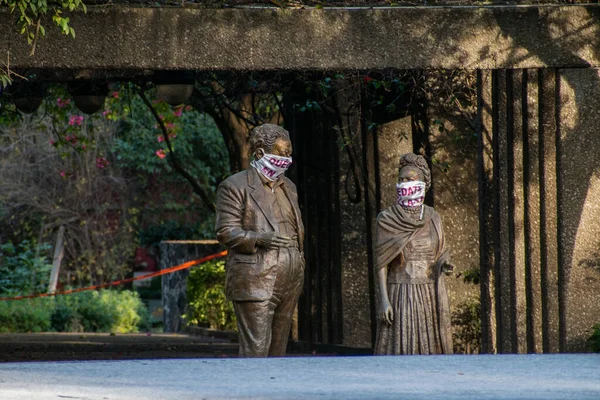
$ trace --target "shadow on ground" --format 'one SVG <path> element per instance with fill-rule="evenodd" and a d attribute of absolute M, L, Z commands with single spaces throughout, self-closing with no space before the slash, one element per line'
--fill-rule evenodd
<path fill-rule="evenodd" d="M 236 335 L 229 332 L 207 331 L 203 335 L 193 334 L 152 334 L 148 333 L 130 334 L 84 333 L 34 333 L 0 334 L 0 362 L 59 361 L 122 360 L 133 359 L 178 359 L 201 358 L 238 358 L 238 347 Z M 287 356 L 355 356 L 372 354 L 372 350 L 324 344 L 313 344 L 299 341 L 289 343 Z"/>

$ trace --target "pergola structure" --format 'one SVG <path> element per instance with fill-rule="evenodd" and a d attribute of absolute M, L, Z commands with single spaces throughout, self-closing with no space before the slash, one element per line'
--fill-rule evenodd
<path fill-rule="evenodd" d="M 484 352 L 557 352 L 579 348 L 586 322 L 600 321 L 598 275 L 581 267 L 600 245 L 595 240 L 600 231 L 593 195 L 600 189 L 596 176 L 600 169 L 600 159 L 593 151 L 600 143 L 594 130 L 600 121 L 595 100 L 600 94 L 600 6 L 530 6 L 283 9 L 258 7 L 223 9 L 119 7 L 90 7 L 88 13 L 69 16 L 77 35 L 74 40 L 50 30 L 32 58 L 25 40 L 15 33 L 7 10 L 0 11 L 0 55 L 10 53 L 10 67 L 15 70 L 35 70 L 41 75 L 67 80 L 95 77 L 154 76 L 154 71 L 175 70 L 198 71 L 328 71 L 408 69 L 477 69 L 479 145 L 477 159 L 479 222 L 478 230 Z M 312 318 L 311 309 L 326 309 L 319 324 L 306 323 L 305 339 L 339 344 L 348 342 L 347 321 L 354 316 L 345 308 L 346 264 L 357 263 L 344 254 L 344 224 L 336 207 L 326 210 L 320 218 L 305 214 L 323 201 L 306 194 L 315 182 L 339 184 L 337 159 L 332 156 L 331 170 L 324 172 L 308 166 L 297 175 L 308 231 L 318 243 L 326 234 L 330 245 L 326 253 L 314 247 L 308 249 L 308 289 L 320 293 L 300 305 L 305 308 L 305 320 Z M 316 140 L 322 156 L 336 151 L 335 140 L 326 124 L 303 139 L 296 136 L 296 148 L 308 150 L 306 140 Z M 383 206 L 377 196 L 365 199 L 365 229 L 368 238 L 362 265 L 372 264 L 372 219 Z M 369 174 L 377 174 L 382 150 L 377 148 L 377 134 L 362 134 L 362 149 Z M 334 204 L 340 200 L 335 190 L 324 198 Z M 306 121 L 296 121 L 294 129 L 307 129 Z"/>

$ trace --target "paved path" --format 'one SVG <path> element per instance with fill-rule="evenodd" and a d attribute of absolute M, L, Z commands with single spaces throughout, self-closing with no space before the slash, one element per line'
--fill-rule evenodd
<path fill-rule="evenodd" d="M 74 399 L 98 400 L 177 399 L 423 399 L 431 400 L 474 399 L 561 399 L 600 400 L 600 355 L 580 354 L 576 355 L 516 355 L 446 356 L 356 357 L 302 357 L 271 359 L 203 359 L 9 363 L 0 364 L 0 400 Z"/>

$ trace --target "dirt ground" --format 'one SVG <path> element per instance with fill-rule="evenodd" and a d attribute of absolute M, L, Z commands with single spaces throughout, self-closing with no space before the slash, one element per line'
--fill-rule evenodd
<path fill-rule="evenodd" d="M 191 336 L 176 334 L 143 334 L 69 333 L 27 333 L 23 334 L 0 334 L 0 362 L 49 361 L 146 359 L 167 358 L 202 358 L 237 357 L 238 345 L 227 339 Z"/>

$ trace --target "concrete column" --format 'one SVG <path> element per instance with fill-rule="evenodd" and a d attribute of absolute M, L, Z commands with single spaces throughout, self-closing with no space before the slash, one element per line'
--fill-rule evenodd
<path fill-rule="evenodd" d="M 526 327 L 525 264 L 525 243 L 526 243 L 524 226 L 525 212 L 524 166 L 527 162 L 524 157 L 524 145 L 523 134 L 526 130 L 527 116 L 526 98 L 527 94 L 527 83 L 526 70 L 515 70 L 510 72 L 511 81 L 509 97 L 511 101 L 508 121 L 511 131 L 508 145 L 513 163 L 510 173 L 510 183 L 511 203 L 509 220 L 514 221 L 511 225 L 511 238 L 514 244 L 511 251 L 512 267 L 510 272 L 511 290 L 511 305 L 516 315 L 512 318 L 511 339 L 517 345 L 513 346 L 513 352 L 522 353 L 527 353 Z"/>
<path fill-rule="evenodd" d="M 524 78 L 526 92 L 523 105 L 525 108 L 523 114 L 524 119 L 523 146 L 523 165 L 524 213 L 523 217 L 524 245 L 525 298 L 526 330 L 526 352 L 531 353 L 542 353 L 541 282 L 540 278 L 541 270 L 541 254 L 540 241 L 541 235 L 540 206 L 541 202 L 540 195 L 540 176 L 539 117 L 539 83 L 537 70 L 526 70 Z"/>
<path fill-rule="evenodd" d="M 187 289 L 187 278 L 190 272 L 190 268 L 168 274 L 162 276 L 162 303 L 164 311 L 163 323 L 165 332 L 180 332 L 185 325 L 181 315 L 185 314 L 185 310 L 187 303 L 186 293 Z M 163 241 L 160 245 L 160 269 L 163 270 L 190 261 L 223 251 L 223 246 L 216 241 L 212 240 L 206 240 L 202 241 Z"/>
<path fill-rule="evenodd" d="M 538 70 L 539 88 L 539 111 L 540 181 L 540 205 L 541 239 L 540 243 L 541 259 L 542 330 L 543 334 L 542 347 L 544 353 L 559 351 L 558 340 L 558 261 L 557 208 L 558 204 L 557 200 L 556 135 L 556 71 L 552 69 Z"/>
<path fill-rule="evenodd" d="M 559 115 L 557 168 L 559 172 L 558 211 L 558 240 L 560 245 L 558 279 L 559 342 L 561 351 L 571 352 L 587 350 L 586 340 L 591 334 L 591 327 L 600 322 L 600 204 L 600 155 L 597 151 L 600 147 L 600 136 L 598 130 L 600 123 L 596 99 L 600 97 L 600 73 L 598 69 L 564 69 L 559 71 L 558 84 Z"/>
<path fill-rule="evenodd" d="M 337 97 L 337 103 L 342 116 L 339 126 L 339 182 L 341 249 L 343 329 L 344 346 L 371 348 L 374 323 L 372 316 L 375 309 L 370 286 L 373 282 L 373 276 L 369 274 L 369 249 L 366 231 L 371 222 L 367 220 L 365 209 L 365 192 L 368 188 L 363 175 L 363 142 L 361 138 L 361 131 L 359 99 L 355 90 L 347 90 Z"/>
<path fill-rule="evenodd" d="M 494 280 L 493 269 L 495 256 L 494 249 L 494 231 L 493 222 L 494 218 L 493 175 L 493 122 L 492 71 L 478 71 L 477 75 L 478 109 L 478 139 L 477 162 L 477 172 L 479 191 L 479 224 L 480 246 L 480 289 L 482 336 L 482 353 L 494 353 L 496 349 L 496 333 L 494 299 Z"/>

